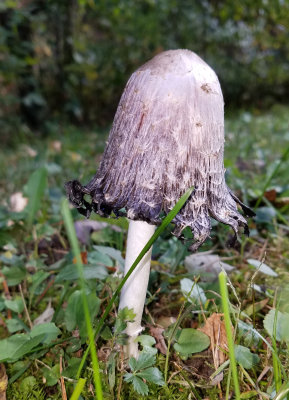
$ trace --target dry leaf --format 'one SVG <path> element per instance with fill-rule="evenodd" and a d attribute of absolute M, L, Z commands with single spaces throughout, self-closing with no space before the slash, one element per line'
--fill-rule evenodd
<path fill-rule="evenodd" d="M 275 202 L 277 205 L 278 206 L 284 206 L 289 204 L 289 197 L 279 197 L 281 198 L 277 198 Z"/>
<path fill-rule="evenodd" d="M 165 341 L 165 340 L 162 334 L 164 330 L 165 329 L 161 327 L 151 326 L 149 327 L 150 335 L 154 337 L 156 341 L 156 345 L 155 346 L 162 354 L 166 355 L 167 351 L 167 347 Z"/>
<path fill-rule="evenodd" d="M 171 325 L 176 322 L 176 318 L 171 316 L 172 317 L 166 316 L 162 316 L 157 319 L 156 324 L 161 326 L 162 327 L 166 329 L 167 328 Z"/>
<path fill-rule="evenodd" d="M 35 319 L 33 323 L 34 326 L 39 325 L 45 323 L 51 322 L 54 314 L 54 310 L 51 306 L 51 302 L 50 301 L 47 307 L 44 312 Z"/>
<path fill-rule="evenodd" d="M 122 230 L 121 228 L 115 225 L 109 224 L 105 222 L 103 222 L 92 220 L 80 220 L 75 222 L 74 227 L 75 225 L 76 234 L 79 241 L 84 244 L 89 244 L 91 234 L 96 231 L 99 231 L 109 226 L 111 229 L 117 232 L 121 232 Z"/>
<path fill-rule="evenodd" d="M 80 253 L 81 257 L 82 264 L 86 264 L 85 265 L 88 263 L 87 258 L 87 253 L 88 252 L 84 251 Z M 73 263 L 75 264 L 77 263 L 77 259 L 75 256 L 73 259 Z"/>
<path fill-rule="evenodd" d="M 4 364 L 0 364 L 0 400 L 6 400 L 6 391 L 8 383 L 8 376 L 7 378 L 6 370 Z"/>
<path fill-rule="evenodd" d="M 267 304 L 269 300 L 269 298 L 266 298 L 262 300 L 262 301 L 251 304 L 246 308 L 245 313 L 249 316 L 253 315 L 253 313 L 256 313 L 262 310 Z"/>
<path fill-rule="evenodd" d="M 223 314 L 213 313 L 206 321 L 205 325 L 201 328 L 198 329 L 209 336 L 211 341 L 210 348 L 212 352 L 215 369 L 217 370 L 218 367 L 225 362 L 227 357 L 224 351 L 228 349 L 226 332 L 225 325 L 224 321 L 222 320 Z M 216 376 L 213 383 L 215 384 L 219 382 L 223 377 L 222 373 Z"/>
<path fill-rule="evenodd" d="M 102 346 L 97 352 L 98 358 L 98 360 L 105 363 L 108 362 L 109 358 L 110 355 L 112 351 L 111 347 L 106 346 Z"/>
<path fill-rule="evenodd" d="M 276 200 L 277 194 L 275 189 L 271 189 L 273 190 L 266 191 L 264 194 L 264 197 L 271 202 L 274 202 Z"/>
<path fill-rule="evenodd" d="M 217 279 L 219 274 L 223 268 L 227 272 L 231 272 L 235 268 L 227 263 L 222 262 L 219 256 L 211 253 L 210 251 L 206 252 L 203 252 L 189 255 L 185 258 L 184 263 L 185 267 L 189 273 L 196 275 L 200 275 L 202 277 L 202 281 L 213 281 Z"/>

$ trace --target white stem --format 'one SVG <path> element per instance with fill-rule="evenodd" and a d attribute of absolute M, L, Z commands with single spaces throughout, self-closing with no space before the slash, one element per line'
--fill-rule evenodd
<path fill-rule="evenodd" d="M 129 336 L 127 346 L 124 347 L 124 352 L 127 357 L 138 357 L 138 344 L 134 341 L 142 330 L 141 323 L 148 283 L 150 271 L 151 255 L 152 249 L 150 249 L 140 262 L 122 289 L 120 297 L 119 309 L 122 309 L 126 307 L 129 309 L 133 309 L 136 316 L 133 323 L 128 323 L 125 331 Z M 129 225 L 124 273 L 126 274 L 141 251 L 154 232 L 156 227 L 145 222 L 139 221 L 130 221 Z"/>

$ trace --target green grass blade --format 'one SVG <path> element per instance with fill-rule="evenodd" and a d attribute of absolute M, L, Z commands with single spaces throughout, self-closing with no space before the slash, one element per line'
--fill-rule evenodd
<path fill-rule="evenodd" d="M 30 177 L 27 184 L 27 193 L 29 201 L 28 202 L 27 209 L 28 213 L 27 218 L 28 227 L 31 227 L 36 214 L 40 207 L 41 203 L 41 199 L 43 195 L 46 188 L 47 182 L 47 171 L 45 167 L 42 167 L 33 172 Z"/>
<path fill-rule="evenodd" d="M 277 334 L 277 326 L 278 306 L 275 311 L 273 328 L 272 345 L 274 352 L 272 353 L 273 367 L 273 372 L 275 384 L 275 387 L 276 393 L 279 392 L 282 382 L 281 372 L 279 366 L 278 361 L 279 357 L 278 356 L 278 352 L 276 340 Z"/>
<path fill-rule="evenodd" d="M 74 227 L 72 218 L 67 199 L 63 199 L 61 207 L 62 213 L 69 240 L 74 256 L 76 259 L 76 264 L 78 271 L 80 284 L 81 288 L 83 305 L 84 315 L 86 323 L 89 341 L 89 346 L 92 360 L 94 381 L 96 393 L 96 397 L 98 400 L 102 400 L 103 398 L 100 375 L 98 362 L 96 348 L 94 340 L 94 334 L 91 322 L 89 310 L 87 300 L 85 293 L 85 282 L 83 270 L 83 266 L 81 258 L 81 255 Z"/>
<path fill-rule="evenodd" d="M 185 192 L 185 193 L 178 201 L 172 210 L 168 214 L 144 247 L 136 259 L 127 273 L 124 277 L 114 293 L 101 318 L 98 324 L 94 333 L 95 337 L 99 334 L 103 326 L 104 322 L 113 306 L 122 288 L 139 263 L 157 239 L 182 208 L 192 193 L 194 188 L 192 187 Z M 90 345 L 89 345 L 84 354 L 81 361 L 77 374 L 77 378 L 79 378 L 89 351 Z"/>
<path fill-rule="evenodd" d="M 231 328 L 231 324 L 229 308 L 229 300 L 227 286 L 226 276 L 224 272 L 221 272 L 219 275 L 220 293 L 221 291 L 222 306 L 223 308 L 225 325 L 228 344 L 230 361 L 230 365 L 232 373 L 233 381 L 235 389 L 235 396 L 236 400 L 240 400 L 240 391 L 238 377 L 236 360 L 235 356 L 235 352 L 233 338 Z"/>
<path fill-rule="evenodd" d="M 264 197 L 263 200 L 265 204 L 273 210 L 274 210 L 274 211 L 281 222 L 283 222 L 283 224 L 289 226 L 289 222 L 287 220 L 277 208 L 275 207 L 274 206 L 270 201 L 265 198 L 267 197 Z"/>
<path fill-rule="evenodd" d="M 289 392 L 289 383 L 284 383 L 286 384 L 283 384 L 280 390 L 276 395 L 273 400 L 282 400 L 289 397 L 287 397 L 287 396 Z"/>
<path fill-rule="evenodd" d="M 78 400 L 80 396 L 84 386 L 86 382 L 86 379 L 80 378 L 78 381 L 76 386 L 73 392 L 71 398 L 70 396 L 70 400 Z"/>

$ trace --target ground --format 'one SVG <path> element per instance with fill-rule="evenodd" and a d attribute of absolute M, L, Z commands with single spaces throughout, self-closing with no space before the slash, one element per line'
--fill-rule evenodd
<path fill-rule="evenodd" d="M 87 182 L 96 170 L 109 128 L 85 130 L 75 127 L 52 124 L 50 136 L 43 137 L 36 132 L 29 132 L 7 139 L 1 150 L 0 218 L 1 274 L 3 294 L 0 300 L 0 353 L 9 379 L 7 399 L 65 399 L 65 393 L 70 396 L 76 382 L 77 369 L 87 345 L 87 335 L 83 317 L 79 282 L 61 211 L 61 200 L 64 195 L 64 182 L 72 178 Z M 264 399 L 274 398 L 276 391 L 286 391 L 289 366 L 288 337 L 289 253 L 288 117 L 288 107 L 276 106 L 266 113 L 253 110 L 226 115 L 225 163 L 228 186 L 255 210 L 257 217 L 249 222 L 251 233 L 249 238 L 241 236 L 237 248 L 228 248 L 226 244 L 230 231 L 225 227 L 215 223 L 211 237 L 200 250 L 210 251 L 235 269 L 229 273 L 229 291 L 232 321 L 234 328 L 241 398 Z M 117 305 L 111 310 L 97 344 L 100 367 L 103 374 L 103 390 L 105 399 L 141 399 L 148 389 L 150 398 L 161 399 L 203 399 L 230 398 L 233 392 L 224 329 L 217 276 L 214 267 L 203 275 L 202 270 L 196 271 L 185 257 L 189 255 L 186 246 L 171 235 L 169 226 L 154 245 L 151 277 L 143 321 L 145 328 L 141 341 L 143 352 L 148 355 L 152 376 L 140 366 L 125 370 L 121 350 L 123 324 L 131 315 L 116 318 Z M 86 232 L 78 233 L 87 244 L 81 243 L 82 259 L 85 269 L 86 291 L 94 327 L 121 279 L 117 272 L 123 263 L 127 224 L 125 219 L 104 220 L 93 215 L 94 231 L 91 236 Z M 89 357 L 82 376 L 87 378 L 82 397 L 86 399 L 94 398 L 93 368 Z M 187 335 L 196 334 L 200 329 L 211 338 L 211 347 L 204 343 L 204 350 L 200 352 L 204 333 L 199 333 L 198 339 L 181 340 Z M 35 321 L 38 317 L 46 324 L 44 334 Z M 213 330 L 222 332 L 223 341 L 217 340 Z M 218 379 L 211 379 L 216 367 L 220 367 Z M 186 289 L 190 283 L 199 290 L 189 293 Z M 73 210 L 74 221 L 83 219 Z M 25 198 L 30 200 L 24 211 Z M 135 376 L 129 382 L 128 372 Z"/>

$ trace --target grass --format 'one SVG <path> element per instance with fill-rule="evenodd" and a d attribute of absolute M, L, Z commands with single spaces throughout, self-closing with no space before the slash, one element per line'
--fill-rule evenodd
<path fill-rule="evenodd" d="M 233 378 L 235 392 L 235 396 L 236 400 L 240 400 L 240 391 L 238 374 L 237 369 L 237 365 L 236 361 L 234 344 L 232 332 L 232 328 L 230 315 L 229 304 L 230 304 L 229 299 L 227 285 L 226 274 L 222 271 L 219 275 L 220 290 L 222 301 L 222 306 L 224 315 L 225 327 L 228 345 L 229 350 L 230 368 Z"/>
<path fill-rule="evenodd" d="M 6 398 L 21 399 L 39 398 L 54 399 L 75 398 L 92 399 L 96 397 L 97 379 L 95 370 L 100 369 L 103 399 L 142 399 L 147 389 L 151 399 L 228 398 L 234 394 L 234 383 L 240 386 L 240 398 L 263 399 L 282 399 L 288 397 L 289 343 L 287 323 L 288 319 L 289 270 L 288 205 L 288 158 L 285 153 L 288 146 L 288 108 L 277 106 L 262 115 L 258 111 L 244 112 L 227 117 L 225 160 L 228 185 L 253 207 L 259 200 L 256 219 L 250 222 L 251 236 L 240 238 L 240 249 L 226 248 L 228 229 L 220 224 L 214 226 L 210 240 L 202 247 L 201 251 L 213 249 L 225 262 L 236 268 L 229 273 L 230 289 L 225 305 L 229 306 L 225 314 L 233 323 L 235 330 L 228 357 L 224 329 L 224 322 L 217 328 L 222 332 L 213 350 L 209 348 L 195 353 L 191 341 L 188 345 L 180 341 L 181 333 L 186 329 L 206 328 L 207 332 L 223 311 L 218 280 L 208 273 L 196 272 L 185 266 L 184 259 L 189 253 L 186 246 L 171 236 L 168 225 L 154 243 L 152 268 L 145 312 L 143 317 L 144 335 L 140 337 L 142 350 L 150 354 L 147 367 L 136 365 L 130 382 L 130 370 L 124 368 L 120 349 L 125 340 L 122 333 L 124 325 L 132 318 L 130 311 L 118 318 L 114 302 L 121 280 L 119 273 L 123 262 L 127 224 L 125 220 L 105 220 L 93 215 L 94 222 L 109 222 L 101 230 L 93 233 L 89 245 L 80 244 L 80 252 L 72 246 L 64 226 L 61 208 L 64 181 L 76 177 L 86 183 L 94 173 L 104 147 L 107 131 L 81 131 L 73 127 L 60 128 L 55 125 L 50 137 L 42 138 L 29 134 L 1 149 L 0 193 L 2 199 L 0 208 L 1 284 L 4 292 L 0 300 L 0 339 L 0 352 L 9 380 Z M 22 192 L 24 196 L 34 199 L 26 211 L 18 213 L 10 211 L 9 199 L 14 192 Z M 77 379 L 83 357 L 88 351 L 92 331 L 86 327 L 85 319 L 91 321 L 92 329 L 98 332 L 95 352 L 84 361 L 81 378 Z M 256 269 L 248 263 L 248 259 L 263 260 L 278 276 L 273 276 Z M 184 279 L 191 280 L 203 295 L 187 296 L 182 287 Z M 44 332 L 30 330 L 29 319 L 34 327 L 38 316 L 46 323 Z M 84 315 L 82 305 L 84 289 L 87 306 Z M 17 351 L 11 352 L 15 347 L 9 338 L 18 339 Z M 79 281 L 77 271 L 80 266 L 85 279 Z M 81 218 L 72 210 L 73 220 Z M 176 352 L 176 348 L 182 348 L 183 353 Z M 23 307 L 22 294 L 27 308 Z M 213 385 L 211 377 L 217 377 Z M 99 368 L 95 364 L 98 356 Z"/>
<path fill-rule="evenodd" d="M 101 380 L 98 360 L 94 338 L 94 334 L 89 311 L 88 301 L 86 297 L 85 288 L 85 281 L 83 269 L 83 265 L 81 255 L 77 238 L 75 231 L 73 220 L 69 208 L 68 200 L 66 199 L 62 201 L 62 213 L 68 236 L 69 240 L 74 256 L 76 260 L 76 264 L 78 271 L 79 279 L 81 290 L 82 303 L 85 319 L 89 342 L 89 348 L 91 355 L 93 370 L 94 382 L 96 393 L 96 399 L 102 400 L 103 398 Z"/>

